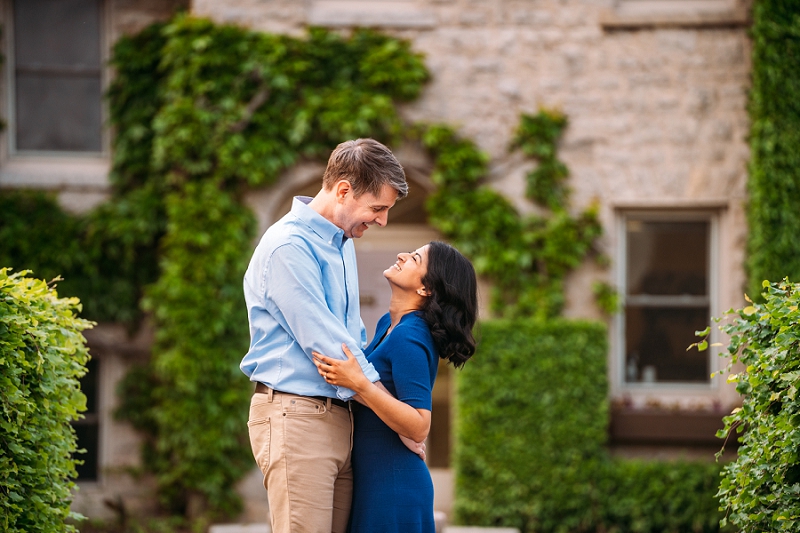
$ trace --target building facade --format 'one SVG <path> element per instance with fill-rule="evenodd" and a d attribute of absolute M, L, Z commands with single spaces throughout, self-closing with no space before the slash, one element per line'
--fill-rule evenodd
<path fill-rule="evenodd" d="M 432 77 L 419 99 L 401 109 L 405 120 L 448 123 L 490 155 L 490 183 L 526 214 L 532 207 L 524 201 L 525 175 L 535 164 L 508 150 L 521 114 L 544 108 L 559 109 L 570 123 L 559 146 L 559 157 L 569 168 L 573 207 L 579 211 L 596 201 L 604 231 L 600 246 L 611 262 L 607 269 L 587 264 L 568 278 L 565 316 L 606 321 L 609 326 L 609 394 L 613 404 L 610 442 L 613 453 L 649 457 L 684 455 L 710 458 L 719 447 L 712 434 L 737 401 L 735 389 L 710 375 L 724 363 L 714 352 L 685 351 L 710 318 L 743 304 L 748 117 L 746 108 L 750 69 L 747 4 L 737 0 L 213 0 L 159 2 L 152 0 L 70 0 L 62 2 L 7 0 L 3 3 L 4 72 L 1 89 L 7 125 L 0 143 L 0 186 L 55 189 L 64 207 L 81 212 L 102 201 L 108 194 L 109 138 L 101 95 L 112 73 L 105 65 L 111 45 L 118 37 L 185 7 L 195 15 L 256 30 L 302 36 L 310 24 L 345 31 L 365 25 L 410 41 L 414 50 L 423 53 Z M 82 483 L 75 505 L 91 516 L 110 512 L 102 500 L 123 498 L 128 506 L 146 506 L 145 491 L 125 470 L 137 464 L 138 443 L 130 429 L 112 420 L 114 384 L 133 360 L 147 355 L 148 332 L 131 339 L 111 324 L 87 333 L 97 361 L 95 420 L 98 448 L 94 479 Z M 369 331 L 389 301 L 380 273 L 399 250 L 412 249 L 438 235 L 426 224 L 421 205 L 430 189 L 430 161 L 411 147 L 393 147 L 409 174 L 413 195 L 393 209 L 388 228 L 373 231 L 357 242 L 364 318 Z M 287 171 L 275 186 L 248 195 L 262 231 L 287 211 L 292 195 L 316 193 L 324 165 L 308 163 Z M 443 371 L 435 391 L 430 463 L 436 484 L 437 508 L 450 510 L 449 433 L 450 375 Z M 593 302 L 592 285 L 599 280 L 616 287 L 623 304 L 617 315 L 606 317 Z M 249 500 L 245 520 L 257 520 L 265 501 L 257 471 L 241 485 Z M 62 42 L 76 43 L 72 52 L 50 60 L 42 55 Z M 80 140 L 63 132 L 87 132 Z"/>

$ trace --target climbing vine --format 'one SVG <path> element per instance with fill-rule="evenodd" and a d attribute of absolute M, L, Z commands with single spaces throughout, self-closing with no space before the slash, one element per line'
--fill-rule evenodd
<path fill-rule="evenodd" d="M 241 201 L 246 187 L 271 184 L 281 171 L 303 158 L 321 158 L 342 139 L 369 135 L 389 142 L 402 128 L 394 103 L 415 97 L 427 75 L 420 57 L 410 52 L 406 43 L 363 30 L 346 39 L 322 30 L 312 30 L 306 40 L 260 33 L 180 15 L 170 24 L 119 42 L 114 59 L 120 74 L 110 91 L 112 114 L 121 132 L 115 154 L 115 185 L 129 196 L 138 194 L 154 220 L 163 220 L 159 242 L 159 278 L 146 289 L 143 305 L 152 315 L 158 331 L 151 365 L 124 381 L 130 401 L 120 411 L 148 436 L 148 465 L 157 475 L 163 503 L 174 511 L 189 512 L 195 508 L 231 513 L 239 507 L 232 485 L 253 465 L 244 430 L 250 389 L 244 385 L 237 365 L 247 348 L 247 318 L 242 304 L 241 281 L 254 239 L 254 218 Z M 157 196 L 161 203 L 147 202 Z"/>
<path fill-rule="evenodd" d="M 584 260 L 601 230 L 595 205 L 574 217 L 567 209 L 568 191 L 563 183 L 568 173 L 565 165 L 556 158 L 558 140 L 567 124 L 566 117 L 556 112 L 543 110 L 536 115 L 523 115 L 512 145 L 521 148 L 524 153 L 539 160 L 539 166 L 528 175 L 528 198 L 549 208 L 548 214 L 522 217 L 506 198 L 481 181 L 487 174 L 487 157 L 470 141 L 458 138 L 451 128 L 439 125 L 427 128 L 422 137 L 423 143 L 435 156 L 434 170 L 431 177 L 437 189 L 428 202 L 431 223 L 439 229 L 473 260 L 477 272 L 492 280 L 494 290 L 492 304 L 494 310 L 502 316 L 531 316 L 546 318 L 558 316 L 564 304 L 564 280 L 567 274 Z"/>

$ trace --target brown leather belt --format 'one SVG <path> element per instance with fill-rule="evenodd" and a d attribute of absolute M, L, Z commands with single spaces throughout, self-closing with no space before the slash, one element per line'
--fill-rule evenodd
<path fill-rule="evenodd" d="M 342 407 L 349 410 L 349 404 L 350 402 L 342 400 L 338 398 L 332 398 L 321 396 L 307 396 L 297 395 L 276 390 L 273 389 L 273 394 L 277 393 L 280 394 L 289 394 L 293 396 L 297 396 L 309 398 L 325 402 L 325 401 L 330 400 L 332 404 Z M 256 382 L 255 393 L 261 393 L 266 394 L 269 392 L 270 388 L 261 382 Z"/>

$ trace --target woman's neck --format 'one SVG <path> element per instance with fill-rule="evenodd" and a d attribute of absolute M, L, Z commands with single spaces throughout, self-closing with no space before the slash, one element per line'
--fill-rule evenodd
<path fill-rule="evenodd" d="M 389 332 L 399 323 L 403 316 L 411 312 L 422 309 L 424 298 L 415 292 L 408 292 L 393 288 L 392 295 L 389 306 L 390 322 Z"/>

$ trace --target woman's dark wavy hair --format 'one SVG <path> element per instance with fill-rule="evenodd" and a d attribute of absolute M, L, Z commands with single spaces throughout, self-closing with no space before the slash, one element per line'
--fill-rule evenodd
<path fill-rule="evenodd" d="M 469 260 L 453 247 L 443 242 L 433 241 L 429 243 L 427 272 L 422 281 L 424 286 L 431 294 L 425 301 L 422 310 L 424 318 L 429 327 L 439 356 L 457 367 L 461 367 L 475 352 L 476 342 L 472 332 L 477 316 L 477 283 L 475 271 Z"/>

